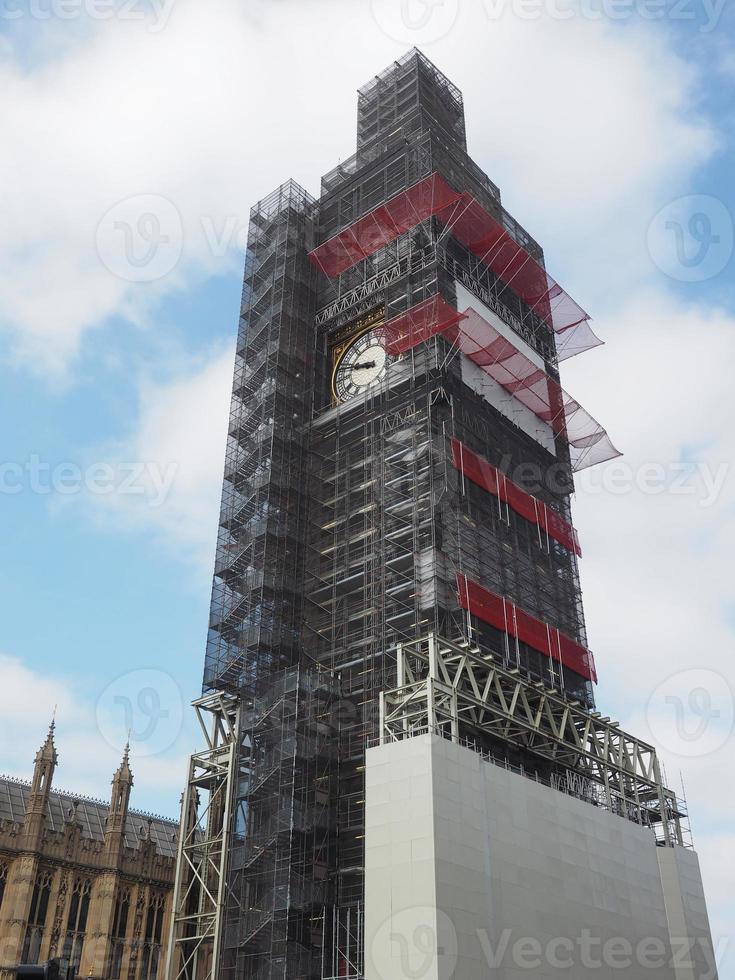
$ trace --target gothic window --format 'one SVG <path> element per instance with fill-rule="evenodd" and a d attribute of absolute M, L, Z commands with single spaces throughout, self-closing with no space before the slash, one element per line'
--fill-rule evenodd
<path fill-rule="evenodd" d="M 34 886 L 21 961 L 25 964 L 34 964 L 38 963 L 42 940 L 47 917 L 51 886 L 52 876 L 49 871 L 40 871 L 37 876 Z"/>
<path fill-rule="evenodd" d="M 121 889 L 118 893 L 115 908 L 111 937 L 111 949 L 109 965 L 107 976 L 108 980 L 117 980 L 120 976 L 127 932 L 128 917 L 130 904 L 130 889 Z"/>
<path fill-rule="evenodd" d="M 7 880 L 7 876 L 8 868 L 6 864 L 0 862 L 0 908 L 1 910 L 3 898 Z"/>
<path fill-rule="evenodd" d="M 165 901 L 165 895 L 160 893 L 152 893 L 149 902 L 146 920 L 140 980 L 157 980 L 157 976 L 161 950 L 161 942 Z"/>
<path fill-rule="evenodd" d="M 84 941 L 90 897 L 91 884 L 89 879 L 79 877 L 75 879 L 70 901 L 63 952 L 63 957 L 69 965 L 75 967 L 78 971 Z"/>

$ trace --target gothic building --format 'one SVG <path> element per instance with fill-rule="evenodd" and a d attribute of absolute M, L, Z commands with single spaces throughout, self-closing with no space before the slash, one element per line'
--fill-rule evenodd
<path fill-rule="evenodd" d="M 51 788 L 58 761 L 52 722 L 46 740 L 37 753 L 31 783 L 0 776 L 0 980 L 9 980 L 18 963 L 35 964 L 56 956 L 76 968 L 79 976 L 113 980 L 156 980 L 161 974 L 175 863 L 178 823 L 129 808 L 133 779 L 127 746 L 113 780 L 109 804 Z"/>

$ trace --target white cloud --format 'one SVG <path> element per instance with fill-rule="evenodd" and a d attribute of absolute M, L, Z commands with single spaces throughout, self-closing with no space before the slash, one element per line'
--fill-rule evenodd
<path fill-rule="evenodd" d="M 0 688 L 1 705 L 0 723 L 3 727 L 3 745 L 17 745 L 16 734 L 19 725 L 37 728 L 36 737 L 42 732 L 37 726 L 50 723 L 55 709 L 61 714 L 73 714 L 76 710 L 76 698 L 68 684 L 48 675 L 36 676 L 19 660 L 0 653 L 3 682 Z M 22 762 L 27 772 L 27 759 L 22 759 L 19 751 L 17 762 Z"/>
<path fill-rule="evenodd" d="M 384 35 L 367 1 L 294 3 L 177 0 L 165 29 L 155 32 L 138 23 L 111 21 L 53 53 L 43 68 L 27 72 L 12 61 L 7 46 L 0 50 L 0 81 L 6 96 L 0 114 L 9 152 L 6 221 L 0 228 L 0 280 L 6 299 L 1 321 L 9 329 L 16 356 L 47 371 L 63 371 L 89 331 L 116 314 L 141 323 L 164 294 L 241 262 L 243 255 L 212 247 L 212 231 L 243 229 L 250 205 L 290 175 L 316 193 L 320 174 L 351 153 L 356 87 L 410 46 Z M 604 422 L 636 473 L 648 462 L 670 468 L 687 455 L 714 472 L 735 458 L 730 406 L 735 321 L 723 313 L 685 306 L 668 292 L 646 252 L 646 227 L 668 198 L 691 192 L 690 180 L 718 142 L 710 125 L 698 116 L 696 71 L 667 45 L 663 30 L 601 21 L 489 20 L 486 5 L 464 3 L 454 28 L 425 51 L 465 92 L 470 150 L 502 189 L 505 204 L 547 248 L 548 265 L 593 312 L 608 346 L 564 365 L 564 385 Z M 646 737 L 645 703 L 661 678 L 693 666 L 717 670 L 733 683 L 730 595 L 734 481 L 729 474 L 714 506 L 703 508 L 699 497 L 673 494 L 579 492 L 574 512 L 585 549 L 582 571 L 590 638 L 600 671 L 600 706 Z M 95 514 L 103 521 L 150 532 L 211 568 L 232 357 L 219 354 L 165 384 L 143 383 L 137 427 L 122 444 L 100 447 L 94 458 L 177 464 L 173 489 L 159 508 L 121 495 L 95 500 Z M 163 194 L 180 215 L 182 259 L 170 273 L 152 283 L 131 283 L 110 273 L 94 250 L 99 221 L 112 207 L 128 197 Z M 702 862 L 716 929 L 732 932 L 723 858 L 735 844 L 720 815 L 732 811 L 732 790 L 721 774 L 732 765 L 732 740 L 715 754 L 683 763 Z M 80 695 L 55 677 L 43 696 L 76 705 Z M 23 773 L 40 739 L 38 731 L 22 728 Z M 81 761 L 68 772 L 68 784 L 85 788 L 91 778 Z M 68 739 L 81 750 L 92 721 Z M 100 748 L 105 773 L 117 763 Z"/>
<path fill-rule="evenodd" d="M 5 305 L 0 322 L 10 329 L 16 355 L 46 371 L 63 372 L 87 332 L 116 313 L 136 322 L 164 295 L 227 265 L 227 256 L 213 253 L 206 225 L 222 230 L 228 218 L 243 228 L 250 205 L 290 174 L 316 192 L 319 175 L 352 151 L 356 87 L 408 46 L 385 35 L 370 2 L 250 3 L 220 0 L 214 5 L 178 0 L 161 21 L 95 20 L 65 44 L 55 44 L 46 63 L 30 70 L 0 51 L 0 82 L 5 93 L 0 119 L 9 153 L 5 172 L 6 219 L 0 231 L 0 265 Z M 556 265 L 562 248 L 582 266 L 589 251 L 579 237 L 596 233 L 596 260 L 602 262 L 620 247 L 621 210 L 633 217 L 641 195 L 662 179 L 677 176 L 709 153 L 713 140 L 709 129 L 689 116 L 693 73 L 654 33 L 581 18 L 569 21 L 488 18 L 482 5 L 463 4 L 455 26 L 427 51 L 465 91 L 471 144 L 481 164 L 504 185 L 510 204 L 523 203 L 522 221 L 533 218 L 532 233 L 554 232 Z M 118 202 L 144 195 L 143 216 L 151 213 L 150 195 L 162 195 L 180 213 L 182 257 L 172 270 L 152 283 L 131 282 L 112 273 L 96 252 L 99 222 Z M 124 259 L 125 228 L 103 227 L 103 254 L 113 246 Z M 142 222 L 138 257 L 157 234 L 155 223 Z M 135 234 L 135 204 L 126 209 Z M 630 233 L 644 239 L 633 221 Z M 609 243 L 599 241 L 603 226 Z"/>
<path fill-rule="evenodd" d="M 626 453 L 622 461 L 579 475 L 574 514 L 584 550 L 581 571 L 590 644 L 595 653 L 600 681 L 597 697 L 602 710 L 615 715 L 628 730 L 657 745 L 671 788 L 680 794 L 683 777 L 715 935 L 732 937 L 735 917 L 726 855 L 735 849 L 730 815 L 735 807 L 735 789 L 728 777 L 735 753 L 732 725 L 735 684 L 731 558 L 735 517 L 735 437 L 732 421 L 729 367 L 735 355 L 735 319 L 721 311 L 686 305 L 661 290 L 642 291 L 596 322 L 608 346 L 564 364 L 566 387 L 608 425 L 616 444 Z M 702 480 L 701 473 L 722 479 L 717 494 Z M 665 474 L 666 489 L 660 491 L 655 474 Z M 700 740 L 687 740 L 702 724 Z"/>
<path fill-rule="evenodd" d="M 722 958 L 720 962 L 719 980 L 728 980 L 732 977 L 735 966 L 735 950 L 732 924 L 735 917 L 735 905 L 732 888 L 732 869 L 735 864 L 735 837 L 731 834 L 697 836 L 695 840 L 705 885 L 705 893 L 715 947 L 722 941 Z"/>
<path fill-rule="evenodd" d="M 22 659 L 0 653 L 0 772 L 16 778 L 29 778 L 36 752 L 45 739 L 47 727 L 55 711 L 56 718 L 55 742 L 60 761 L 54 779 L 55 788 L 103 799 L 107 798 L 112 775 L 119 764 L 126 735 L 121 718 L 111 717 L 110 706 L 117 715 L 120 707 L 103 684 L 87 679 L 72 680 L 60 673 L 37 672 Z M 185 773 L 185 755 L 192 750 L 192 727 L 189 711 L 180 711 L 169 716 L 184 723 L 153 745 L 154 752 L 144 741 L 136 742 L 134 730 L 131 739 L 131 766 L 134 776 L 132 806 L 147 810 L 150 806 L 165 810 L 165 815 L 174 816 Z M 116 690 L 130 692 L 124 675 L 115 682 Z M 147 671 L 152 676 L 156 674 L 171 687 L 175 682 L 163 672 Z"/>
<path fill-rule="evenodd" d="M 564 365 L 566 386 L 606 424 L 625 457 L 621 462 L 579 475 L 575 514 L 587 551 L 582 566 L 586 605 L 603 678 L 608 664 L 606 689 L 619 678 L 622 686 L 630 681 L 617 667 L 620 657 L 636 665 L 635 682 L 650 687 L 669 672 L 694 666 L 708 666 L 732 677 L 729 572 L 735 498 L 735 442 L 730 413 L 731 386 L 726 369 L 735 354 L 735 319 L 714 311 L 684 307 L 660 291 L 636 295 L 611 318 L 601 318 L 597 324 L 608 346 Z M 610 478 L 618 470 L 623 475 L 616 485 Z"/>
<path fill-rule="evenodd" d="M 70 497 L 66 503 L 83 504 L 87 512 L 105 528 L 130 530 L 152 535 L 155 541 L 211 574 L 221 489 L 233 363 L 232 351 L 214 354 L 212 359 L 189 367 L 167 382 L 143 381 L 139 391 L 139 415 L 128 437 L 115 443 L 99 446 L 88 452 L 88 465 L 101 464 L 113 469 L 112 492 L 88 492 L 82 496 Z"/>

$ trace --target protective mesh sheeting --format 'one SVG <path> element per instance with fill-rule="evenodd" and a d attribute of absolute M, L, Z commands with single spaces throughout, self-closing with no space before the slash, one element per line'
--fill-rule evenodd
<path fill-rule="evenodd" d="M 554 432 L 568 443 L 572 465 L 575 471 L 600 463 L 620 455 L 602 426 L 553 379 L 526 356 L 471 307 L 460 314 L 440 296 L 434 296 L 386 322 L 380 329 L 380 336 L 388 351 L 393 354 L 403 353 L 437 333 L 442 333 L 494 380 L 551 427 Z"/>
<path fill-rule="evenodd" d="M 505 283 L 557 334 L 557 352 L 560 361 L 601 344 L 589 325 L 589 316 L 579 305 L 510 234 L 499 221 L 492 217 L 474 198 L 465 193 L 462 197 L 462 204 L 446 214 L 447 227 Z"/>
<path fill-rule="evenodd" d="M 332 279 L 431 216 L 448 211 L 460 198 L 438 174 L 434 173 L 382 204 L 350 226 L 310 252 L 308 258 L 328 277 Z"/>
<path fill-rule="evenodd" d="M 481 620 L 515 638 L 587 679 L 597 683 L 597 675 L 593 655 L 589 650 L 569 637 L 523 610 L 509 600 L 486 589 L 458 572 L 456 578 L 459 605 Z"/>
<path fill-rule="evenodd" d="M 384 203 L 309 253 L 310 260 L 329 278 L 339 275 L 416 225 L 434 215 L 505 283 L 557 334 L 557 353 L 560 361 L 601 344 L 589 325 L 589 316 L 511 235 L 497 219 L 493 218 L 469 193 L 457 194 L 436 171 Z"/>
<path fill-rule="evenodd" d="M 443 299 L 442 295 L 436 294 L 421 302 L 402 314 L 398 315 L 375 329 L 375 333 L 380 339 L 389 354 L 397 356 L 411 349 L 420 343 L 441 332 L 448 331 L 460 321 L 463 315 Z"/>
<path fill-rule="evenodd" d="M 464 476 L 505 503 L 518 514 L 528 521 L 541 527 L 544 533 L 581 557 L 581 550 L 577 530 L 542 501 L 524 491 L 486 460 L 471 450 L 454 437 L 451 441 L 453 464 Z"/>
<path fill-rule="evenodd" d="M 512 344 L 471 307 L 464 312 L 463 319 L 450 330 L 459 349 L 500 385 L 534 413 L 540 419 L 549 424 L 554 432 L 568 443 L 572 465 L 575 471 L 600 463 L 620 455 L 602 426 L 552 378 Z"/>

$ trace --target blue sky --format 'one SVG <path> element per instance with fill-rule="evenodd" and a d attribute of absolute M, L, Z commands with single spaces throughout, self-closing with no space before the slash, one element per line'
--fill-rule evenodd
<path fill-rule="evenodd" d="M 136 806 L 176 815 L 184 758 L 196 737 L 186 704 L 198 692 L 204 648 L 229 381 L 240 294 L 243 234 L 250 205 L 290 175 L 316 193 L 320 174 L 354 151 L 355 88 L 415 43 L 464 91 L 470 151 L 502 189 L 506 206 L 545 245 L 549 269 L 592 314 L 606 346 L 564 364 L 563 383 L 603 423 L 626 456 L 620 492 L 600 468 L 581 477 L 575 503 L 590 640 L 601 676 L 597 699 L 605 711 L 659 744 L 673 784 L 684 773 L 716 931 L 731 936 L 735 918 L 726 867 L 734 865 L 733 789 L 725 785 L 719 803 L 711 788 L 732 763 L 733 617 L 730 558 L 735 510 L 730 372 L 735 352 L 732 238 L 735 9 L 697 0 L 631 5 L 449 1 L 428 16 L 402 17 L 388 0 L 254 2 L 246 9 L 232 0 L 117 5 L 117 16 L 102 20 L 89 0 L 64 20 L 52 1 L 6 2 L 0 15 L 0 74 L 7 153 L 2 184 L 5 219 L 0 235 L 0 402 L 3 411 L 2 586 L 0 770 L 26 776 L 55 703 L 58 707 L 59 785 L 104 797 L 131 718 Z M 132 281 L 121 266 L 113 219 L 136 223 L 140 198 L 163 200 L 161 219 L 177 261 L 150 281 Z M 695 729 L 697 705 L 688 695 L 701 686 L 710 692 L 717 718 L 694 757 L 666 713 L 666 697 L 678 697 Z M 694 470 L 685 493 L 643 488 L 642 467 L 659 466 L 669 489 L 683 460 Z M 95 466 L 110 479 L 111 494 L 89 490 Z M 121 492 L 127 478 L 140 493 Z"/>

